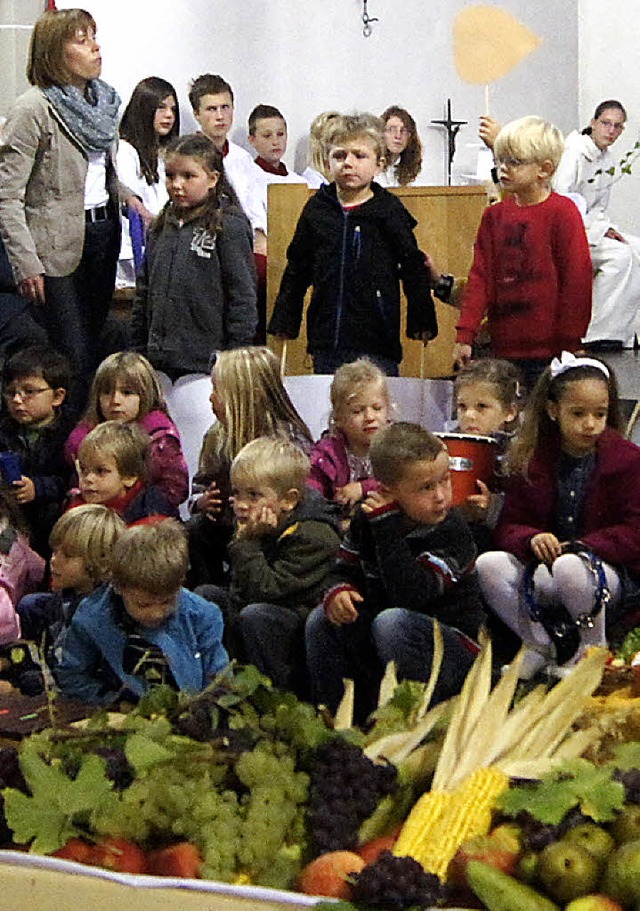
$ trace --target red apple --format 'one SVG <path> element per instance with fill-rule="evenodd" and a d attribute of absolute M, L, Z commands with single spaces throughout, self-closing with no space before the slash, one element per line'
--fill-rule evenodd
<path fill-rule="evenodd" d="M 463 888 L 467 886 L 466 875 L 466 868 L 469 861 L 474 860 L 480 861 L 498 869 L 510 876 L 514 876 L 521 851 L 521 842 L 510 827 L 504 827 L 508 832 L 501 832 L 499 827 L 491 835 L 479 836 L 469 839 L 460 846 L 449 866 L 447 873 L 447 879 L 452 885 Z"/>
<path fill-rule="evenodd" d="M 402 826 L 401 824 L 391 832 L 373 839 L 356 848 L 355 852 L 365 861 L 365 865 L 369 865 L 376 861 L 380 854 L 385 850 L 392 851 L 397 839 Z"/>
<path fill-rule="evenodd" d="M 622 906 L 608 896 L 601 894 L 588 894 L 575 899 L 566 906 L 565 911 L 624 911 Z"/>

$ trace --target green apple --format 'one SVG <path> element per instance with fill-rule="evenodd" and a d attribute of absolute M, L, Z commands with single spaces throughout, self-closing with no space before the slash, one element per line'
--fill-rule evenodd
<path fill-rule="evenodd" d="M 640 902 L 640 840 L 624 843 L 609 856 L 600 888 L 605 893 L 623 904 L 631 904 L 635 902 Z"/>
<path fill-rule="evenodd" d="M 616 817 L 610 827 L 610 831 L 616 842 L 619 845 L 640 839 L 640 805 L 634 804 L 625 807 Z"/>
<path fill-rule="evenodd" d="M 563 841 L 573 844 L 578 844 L 585 848 L 603 865 L 615 846 L 614 837 L 603 828 L 594 823 L 586 822 L 574 827 L 567 832 L 563 839 Z"/>
<path fill-rule="evenodd" d="M 565 911 L 624 911 L 623 907 L 617 902 L 605 895 L 595 893 L 582 896 L 572 901 L 565 907 Z"/>
<path fill-rule="evenodd" d="M 516 868 L 516 877 L 520 880 L 529 884 L 533 884 L 537 877 L 538 856 L 537 852 L 530 851 L 523 853 L 518 862 Z"/>
<path fill-rule="evenodd" d="M 549 894 L 553 899 L 562 903 L 568 902 L 595 889 L 599 878 L 599 864 L 595 857 L 585 848 L 580 845 L 561 840 L 546 846 L 539 856 L 537 872 L 540 880 Z"/>

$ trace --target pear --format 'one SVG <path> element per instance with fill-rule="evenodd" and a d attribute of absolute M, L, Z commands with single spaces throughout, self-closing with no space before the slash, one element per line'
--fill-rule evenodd
<path fill-rule="evenodd" d="M 624 905 L 631 905 L 635 902 L 640 903 L 640 840 L 625 843 L 616 849 L 610 856 L 607 863 L 601 885 L 601 891 L 620 903 Z"/>
<path fill-rule="evenodd" d="M 578 844 L 572 844 L 564 839 L 548 845 L 544 848 L 539 857 L 537 872 L 539 878 L 548 893 L 554 900 L 565 903 L 594 890 L 599 878 L 599 864 L 596 858 L 585 848 Z"/>
<path fill-rule="evenodd" d="M 568 831 L 562 841 L 579 845 L 587 849 L 598 861 L 602 867 L 606 860 L 613 850 L 615 846 L 614 837 L 602 827 L 590 822 L 586 822 L 576 826 Z"/>

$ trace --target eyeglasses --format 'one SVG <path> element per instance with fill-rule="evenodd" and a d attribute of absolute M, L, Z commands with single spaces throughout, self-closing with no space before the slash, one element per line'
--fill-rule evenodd
<path fill-rule="evenodd" d="M 28 401 L 47 391 L 52 391 L 52 387 L 46 385 L 45 387 L 37 388 L 28 387 L 23 389 L 9 387 L 2 393 L 5 400 L 10 401 L 17 397 L 18 398 L 23 401 Z"/>
<path fill-rule="evenodd" d="M 608 129 L 613 129 L 617 132 L 620 132 L 624 130 L 624 123 L 620 123 L 607 120 L 600 120 L 596 121 Z"/>
<path fill-rule="evenodd" d="M 497 161 L 498 166 L 501 166 L 510 169 L 517 168 L 531 163 L 530 161 L 521 159 L 511 158 L 498 158 Z"/>
<path fill-rule="evenodd" d="M 391 135 L 395 135 L 406 136 L 410 135 L 410 130 L 404 127 L 389 127 L 389 126 L 385 128 L 385 133 Z"/>

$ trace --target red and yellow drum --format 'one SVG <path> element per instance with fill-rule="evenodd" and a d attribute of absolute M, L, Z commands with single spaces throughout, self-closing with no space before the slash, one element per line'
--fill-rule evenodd
<path fill-rule="evenodd" d="M 481 480 L 489 486 L 494 476 L 497 448 L 496 440 L 489 436 L 457 433 L 437 432 L 437 436 L 442 439 L 449 453 L 453 495 L 452 505 L 462 505 L 470 495 L 480 493 L 476 481 Z"/>

